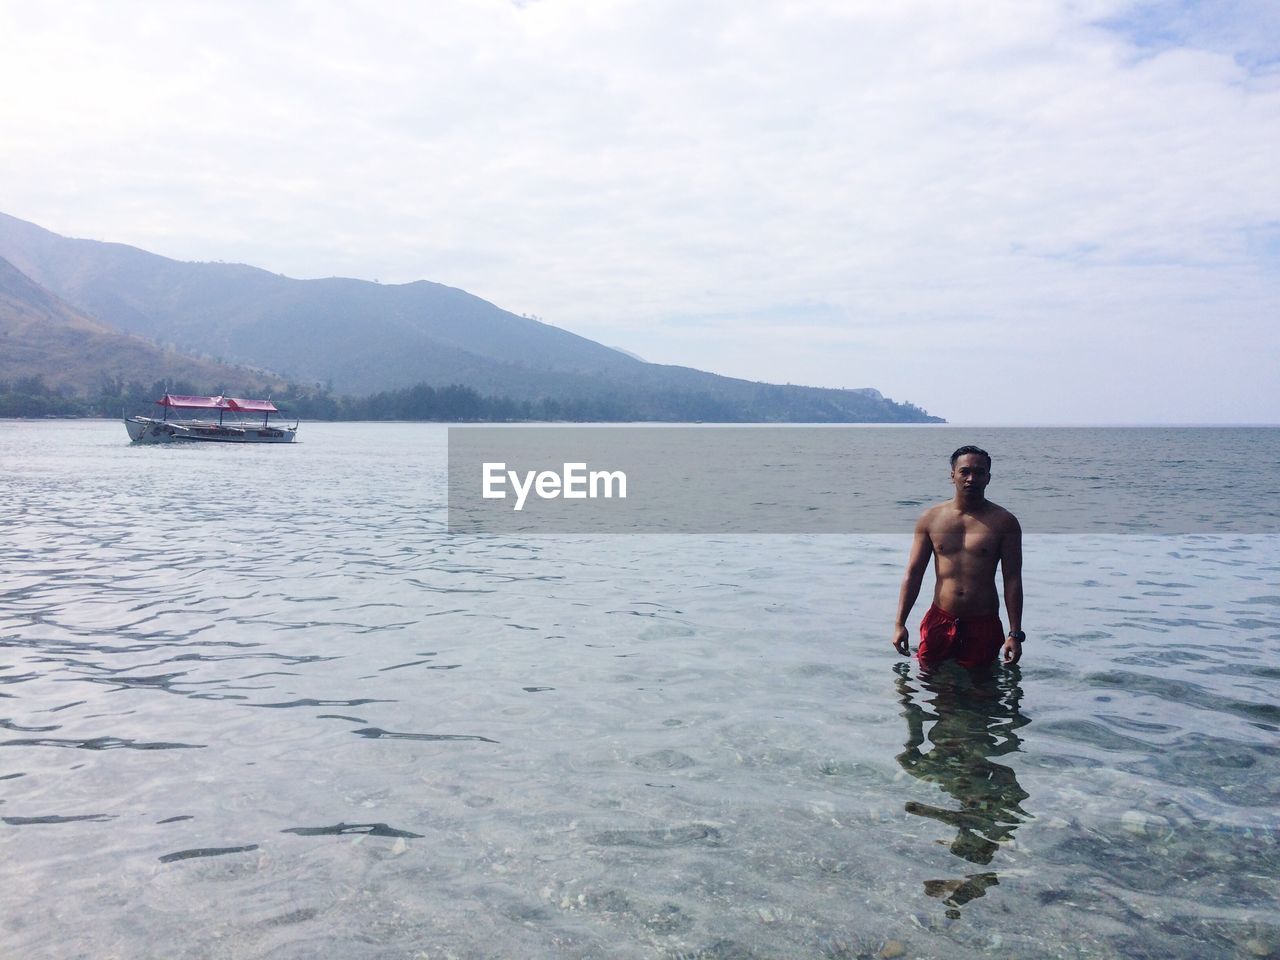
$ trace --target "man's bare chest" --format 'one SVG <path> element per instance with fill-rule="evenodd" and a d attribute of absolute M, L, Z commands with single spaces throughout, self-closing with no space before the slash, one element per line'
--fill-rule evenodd
<path fill-rule="evenodd" d="M 999 558 L 1001 539 L 999 531 L 986 524 L 974 523 L 951 523 L 943 525 L 930 533 L 935 552 L 941 557 L 950 558 L 968 557 L 981 558 Z"/>

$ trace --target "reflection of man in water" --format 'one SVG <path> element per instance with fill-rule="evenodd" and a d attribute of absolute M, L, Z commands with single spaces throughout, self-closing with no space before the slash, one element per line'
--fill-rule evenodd
<path fill-rule="evenodd" d="M 1020 803 L 1028 797 L 1011 768 L 990 759 L 1019 751 L 1021 740 L 1015 731 L 1030 722 L 1019 710 L 1021 694 L 1017 667 L 997 674 L 975 674 L 949 666 L 920 676 L 921 691 L 911 685 L 906 664 L 898 664 L 898 689 L 909 734 L 904 751 L 895 758 L 905 771 L 920 780 L 936 783 L 959 804 L 959 810 L 912 801 L 905 803 L 907 812 L 944 823 L 958 830 L 950 846 L 952 854 L 983 867 L 991 862 L 1001 842 L 1011 839 L 1016 826 L 1028 817 Z M 999 880 L 994 872 L 970 873 L 959 879 L 925 881 L 925 893 L 945 902 L 953 918 L 959 906 L 980 896 Z M 924 751 L 926 721 L 934 721 L 926 736 L 932 748 Z"/>
<path fill-rule="evenodd" d="M 932 555 L 936 579 L 933 603 L 921 623 L 921 641 L 917 657 L 927 667 L 948 659 L 972 668 L 989 666 L 1001 652 L 1005 664 L 1016 664 L 1021 657 L 1023 589 L 1021 575 L 1021 527 L 1011 512 L 987 500 L 984 492 L 991 478 L 991 456 L 975 446 L 962 446 L 951 455 L 951 477 L 955 492 L 951 500 L 927 509 L 916 524 L 907 570 L 902 584 L 894 630 L 893 646 L 905 657 L 910 653 L 906 619 L 919 593 L 924 573 Z M 1010 631 L 1006 639 L 999 617 L 999 599 L 995 582 L 997 567 L 1002 571 Z"/>

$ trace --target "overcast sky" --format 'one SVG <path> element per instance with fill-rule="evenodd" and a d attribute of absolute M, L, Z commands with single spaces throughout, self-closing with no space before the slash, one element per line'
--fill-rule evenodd
<path fill-rule="evenodd" d="M 753 379 L 827 386 L 870 386 L 960 423 L 1280 422 L 1280 5 L 1276 1 L 1136 4 L 1111 0 L 775 0 L 438 0 L 364 5 L 330 2 L 0 3 L 0 210 L 66 235 L 124 242 L 178 259 L 243 261 L 294 277 L 347 276 L 396 283 L 427 279 L 463 288 L 495 303 L 645 357 Z"/>

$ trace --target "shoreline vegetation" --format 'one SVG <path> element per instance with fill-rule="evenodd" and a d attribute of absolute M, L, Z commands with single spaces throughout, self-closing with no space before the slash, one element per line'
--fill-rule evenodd
<path fill-rule="evenodd" d="M 885 416 L 883 410 L 861 411 L 804 396 L 804 388 L 773 387 L 761 392 L 758 403 L 737 403 L 708 394 L 674 392 L 644 399 L 620 396 L 519 399 L 497 394 L 486 395 L 467 385 L 453 384 L 437 387 L 425 383 L 361 396 L 335 395 L 328 386 L 264 385 L 242 391 L 221 386 L 211 391 L 184 381 L 165 379 L 149 384 L 103 376 L 95 393 L 84 395 L 64 387 L 49 386 L 39 375 L 0 382 L 0 418 L 113 418 L 150 409 L 162 394 L 272 397 L 286 417 L 317 421 L 565 422 L 685 422 L 700 421 L 726 423 L 779 422 L 853 423 L 868 422 L 895 423 L 945 422 L 908 403 L 897 405 L 900 416 Z"/>

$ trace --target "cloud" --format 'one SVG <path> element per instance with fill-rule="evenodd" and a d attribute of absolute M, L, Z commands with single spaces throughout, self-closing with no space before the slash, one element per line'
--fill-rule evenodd
<path fill-rule="evenodd" d="M 25 40 L 0 66 L 7 88 L 28 92 L 0 103 L 2 208 L 63 233 L 124 241 L 183 259 L 239 259 L 295 276 L 342 274 L 399 282 L 427 277 L 653 358 L 761 379 L 877 388 L 957 419 L 1280 419 L 1280 391 L 1267 376 L 1246 392 L 1239 378 L 1259 374 L 1259 350 L 1277 353 L 1269 306 L 1276 302 L 1280 77 L 1260 36 L 1277 36 L 1269 7 L 1118 2 L 893 3 L 580 0 L 444 0 L 434 5 L 243 4 L 125 5 L 5 6 L 0 29 Z M 985 372 L 983 391 L 953 387 L 957 364 Z M 1204 380 L 1194 393 L 1169 387 Z"/>

